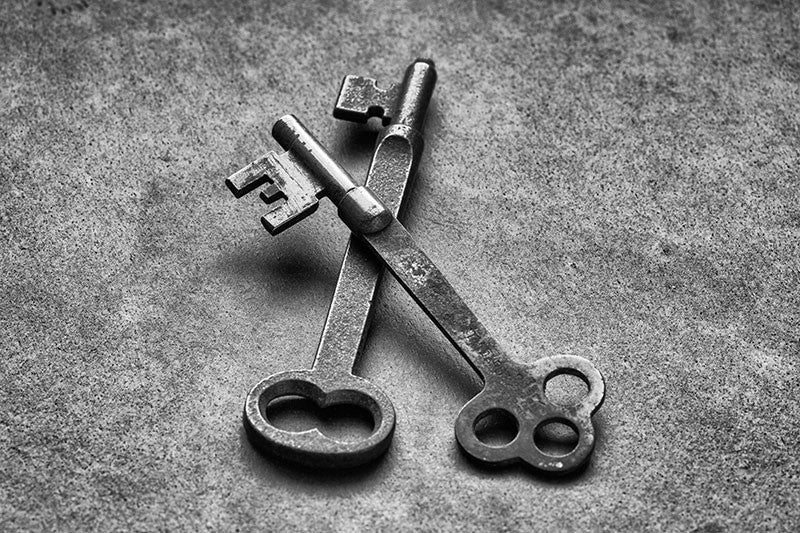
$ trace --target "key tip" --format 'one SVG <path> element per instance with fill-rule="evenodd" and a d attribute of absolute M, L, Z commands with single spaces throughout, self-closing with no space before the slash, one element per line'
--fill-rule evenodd
<path fill-rule="evenodd" d="M 305 131 L 305 127 L 300 122 L 294 114 L 288 114 L 279 118 L 274 124 L 272 130 L 272 136 L 284 149 L 288 150 L 298 136 L 298 131 Z"/>
<path fill-rule="evenodd" d="M 239 198 L 244 194 L 233 182 L 229 176 L 224 182 L 227 187 L 234 196 L 234 197 Z"/>

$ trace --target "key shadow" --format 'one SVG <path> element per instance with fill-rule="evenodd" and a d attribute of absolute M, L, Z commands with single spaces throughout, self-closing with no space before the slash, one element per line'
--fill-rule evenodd
<path fill-rule="evenodd" d="M 272 484 L 277 483 L 311 492 L 322 493 L 333 495 L 341 495 L 343 489 L 356 488 L 367 491 L 389 475 L 391 468 L 391 446 L 386 454 L 367 464 L 347 469 L 311 468 L 286 461 L 280 458 L 261 453 L 249 441 L 243 426 L 239 428 L 240 455 L 242 462 L 248 466 L 250 471 L 255 473 L 263 480 Z"/>
<path fill-rule="evenodd" d="M 335 285 L 338 266 L 331 263 L 329 255 L 322 252 L 313 232 L 295 231 L 290 234 L 260 239 L 254 239 L 233 250 L 228 251 L 216 261 L 215 266 L 233 278 L 249 284 L 248 286 L 276 289 L 289 293 L 301 288 L 304 294 L 326 289 L 332 292 Z"/>
<path fill-rule="evenodd" d="M 380 128 L 372 119 L 367 124 L 363 124 L 341 121 L 337 121 L 334 130 L 334 139 L 330 144 L 330 150 L 336 159 L 351 175 L 356 182 L 362 185 L 365 181 Z"/>

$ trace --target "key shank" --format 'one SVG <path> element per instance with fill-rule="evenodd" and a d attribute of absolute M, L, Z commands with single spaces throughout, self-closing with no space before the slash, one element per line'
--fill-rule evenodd
<path fill-rule="evenodd" d="M 484 381 L 487 375 L 499 375 L 508 372 L 513 363 L 434 263 L 418 246 L 405 228 L 395 219 L 386 229 L 376 233 L 362 235 L 363 240 L 368 244 L 371 250 L 379 256 L 400 283 Z"/>
<path fill-rule="evenodd" d="M 281 146 L 298 158 L 321 183 L 327 196 L 338 206 L 340 218 L 356 233 L 370 233 L 384 228 L 392 219 L 391 211 L 366 187 L 356 185 L 352 178 L 327 152 L 310 132 L 292 115 L 286 115 L 277 121 L 273 127 L 272 135 Z"/>

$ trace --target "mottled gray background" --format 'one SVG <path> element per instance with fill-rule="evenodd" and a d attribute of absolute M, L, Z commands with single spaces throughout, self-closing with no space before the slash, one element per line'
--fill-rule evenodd
<path fill-rule="evenodd" d="M 800 311 L 798 170 L 800 98 L 800 17 L 792 1 L 626 2 L 285 2 L 44 0 L 0 3 L 0 320 L 2 325 L 0 413 L 0 529 L 6 530 L 511 529 L 720 531 L 795 529 L 800 521 L 800 436 L 797 399 Z M 274 145 L 268 130 L 286 112 L 297 113 L 359 178 L 364 175 L 375 133 L 330 117 L 341 76 L 351 72 L 396 82 L 408 62 L 418 55 L 435 58 L 440 76 L 427 127 L 427 149 L 407 215 L 409 229 L 520 362 L 565 351 L 590 358 L 609 383 L 606 403 L 595 418 L 600 438 L 592 463 L 582 475 L 555 483 L 519 469 L 479 470 L 458 452 L 453 433 L 455 414 L 478 388 L 452 349 L 394 282 L 386 283 L 359 372 L 383 388 L 395 403 L 399 423 L 391 450 L 374 468 L 332 476 L 298 470 L 256 454 L 244 437 L 239 418 L 245 393 L 261 376 L 310 365 L 348 234 L 330 207 L 275 239 L 261 229 L 257 199 L 234 201 L 222 178 Z"/>

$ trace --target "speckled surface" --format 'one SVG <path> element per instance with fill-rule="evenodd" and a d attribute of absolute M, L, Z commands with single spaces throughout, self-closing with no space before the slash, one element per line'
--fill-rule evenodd
<path fill-rule="evenodd" d="M 0 3 L 0 325 L 0 530 L 500 530 L 505 529 L 663 531 L 792 530 L 800 525 L 799 284 L 800 16 L 790 2 L 475 2 L 106 2 L 61 0 Z M 233 200 L 222 179 L 273 144 L 268 132 L 275 118 L 296 113 L 358 177 L 364 175 L 374 134 L 330 117 L 340 77 L 351 72 L 396 81 L 411 58 L 433 56 L 440 78 L 427 127 L 427 147 L 406 224 L 496 335 L 521 362 L 564 351 L 590 358 L 605 374 L 609 394 L 596 419 L 600 439 L 592 463 L 582 475 L 562 481 L 542 480 L 521 469 L 479 470 L 461 456 L 452 433 L 455 414 L 478 387 L 446 342 L 393 281 L 384 286 L 359 372 L 383 388 L 395 403 L 399 423 L 390 453 L 373 468 L 334 476 L 298 470 L 257 455 L 245 440 L 239 419 L 245 393 L 261 376 L 311 364 L 347 235 L 330 206 L 276 239 L 262 231 L 258 201 Z"/>

